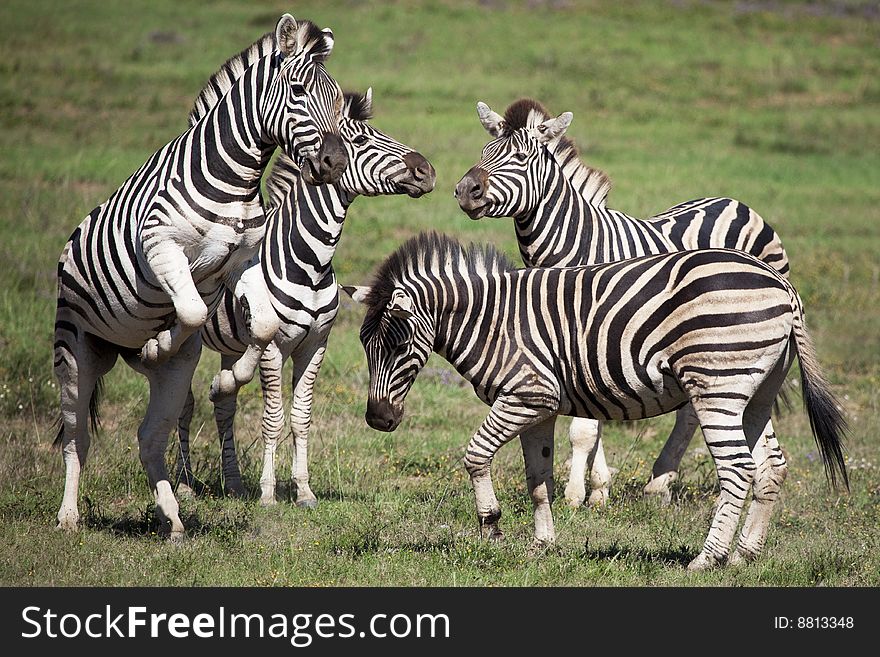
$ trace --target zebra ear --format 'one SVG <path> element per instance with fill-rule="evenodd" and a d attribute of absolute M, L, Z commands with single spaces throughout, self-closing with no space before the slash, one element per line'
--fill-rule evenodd
<path fill-rule="evenodd" d="M 407 293 L 400 289 L 395 289 L 387 306 L 387 310 L 394 316 L 406 319 L 413 316 L 413 300 Z"/>
<path fill-rule="evenodd" d="M 363 97 L 363 105 L 364 113 L 369 116 L 372 116 L 372 87 L 369 87 L 365 93 Z"/>
<path fill-rule="evenodd" d="M 489 108 L 489 106 L 482 102 L 477 102 L 477 110 L 480 121 L 483 126 L 491 136 L 496 138 L 503 136 L 506 129 L 506 124 L 501 116 Z"/>
<path fill-rule="evenodd" d="M 359 303 L 364 303 L 371 290 L 371 288 L 367 286 L 350 286 L 340 285 L 339 287 L 351 297 L 355 301 Z"/>
<path fill-rule="evenodd" d="M 549 143 L 561 137 L 566 131 L 572 121 L 574 115 L 570 112 L 565 112 L 555 118 L 551 119 L 539 124 L 533 128 L 533 134 L 540 143 Z"/>
<path fill-rule="evenodd" d="M 299 47 L 297 40 L 297 22 L 290 14 L 285 13 L 277 23 L 275 31 L 276 42 L 281 53 L 286 57 L 294 54 L 298 51 Z"/>

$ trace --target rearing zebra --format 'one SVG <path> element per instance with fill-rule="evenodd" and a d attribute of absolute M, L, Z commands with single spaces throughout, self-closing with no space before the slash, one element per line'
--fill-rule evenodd
<path fill-rule="evenodd" d="M 666 413 L 689 401 L 693 405 L 719 476 L 720 498 L 703 548 L 688 569 L 701 570 L 726 563 L 746 495 L 751 487 L 754 492 L 732 562 L 756 557 L 762 551 L 771 516 L 787 467 L 769 419 L 772 405 L 795 354 L 799 357 L 806 410 L 830 478 L 847 480 L 841 444 L 845 421 L 820 370 L 804 323 L 802 303 L 792 286 L 777 271 L 744 252 L 720 249 L 672 252 L 590 267 L 515 269 L 493 249 L 466 248 L 448 237 L 423 234 L 405 243 L 380 266 L 370 288 L 345 288 L 369 307 L 360 334 L 371 374 L 366 419 L 373 428 L 392 432 L 402 420 L 405 398 L 433 349 L 451 363 L 492 410 L 467 445 L 464 463 L 472 482 L 481 534 L 498 538 L 501 512 L 491 481 L 490 466 L 497 450 L 519 434 L 526 464 L 527 483 L 534 505 L 536 540 L 545 544 L 556 540 L 551 511 L 553 492 L 553 428 L 557 415 L 610 419 L 638 419 Z"/>
<path fill-rule="evenodd" d="M 96 421 L 99 379 L 111 369 L 119 355 L 150 380 L 150 399 L 145 418 L 138 429 L 139 450 L 161 519 L 171 522 L 171 538 L 181 538 L 183 529 L 163 458 L 168 438 L 183 404 L 200 351 L 198 332 L 228 287 L 248 307 L 248 346 L 241 359 L 215 378 L 214 394 L 227 394 L 252 377 L 261 353 L 279 326 L 260 269 L 251 261 L 265 233 L 266 220 L 260 195 L 260 179 L 276 145 L 313 174 L 315 183 L 332 181 L 345 168 L 335 148 L 322 149 L 322 132 L 335 132 L 343 95 L 322 64 L 334 47 L 332 33 L 284 14 L 275 28 L 275 47 L 255 60 L 206 114 L 188 130 L 152 155 L 108 200 L 90 213 L 66 243 L 58 265 L 58 297 L 55 330 L 55 373 L 60 382 L 62 423 L 60 435 L 66 472 L 64 496 L 58 515 L 59 528 L 76 528 L 79 476 L 89 448 L 88 417 Z M 301 79 L 322 76 L 338 94 L 307 95 Z"/>
<path fill-rule="evenodd" d="M 584 165 L 573 142 L 564 135 L 573 117 L 569 111 L 555 118 L 539 103 L 526 98 L 509 105 L 503 118 L 481 102 L 477 109 L 481 123 L 493 138 L 484 148 L 480 162 L 469 170 L 455 188 L 461 209 L 474 220 L 484 216 L 513 217 L 521 255 L 527 267 L 571 266 L 611 262 L 644 255 L 711 247 L 733 248 L 751 253 L 787 277 L 790 263 L 777 235 L 763 219 L 747 206 L 731 198 L 702 198 L 683 203 L 647 220 L 637 219 L 605 206 L 611 182 L 603 172 Z M 584 482 L 586 469 L 593 453 L 591 504 L 603 504 L 607 498 L 610 475 L 601 445 L 599 422 L 576 418 L 571 424 L 572 466 L 565 497 L 571 505 L 580 506 L 586 497 Z M 687 405 L 677 412 L 675 427 L 656 462 L 646 492 L 669 497 L 669 484 L 677 477 L 677 469 L 698 424 L 692 408 Z"/>
<path fill-rule="evenodd" d="M 322 363 L 329 334 L 338 311 L 338 288 L 332 262 L 350 204 L 360 195 L 407 194 L 415 199 L 433 190 L 435 170 L 422 155 L 366 123 L 372 117 L 372 91 L 363 94 L 345 94 L 345 104 L 339 130 L 347 151 L 349 165 L 338 183 L 317 187 L 305 184 L 299 169 L 287 156 L 279 155 L 266 182 L 272 205 L 267 213 L 267 233 L 259 255 L 274 310 L 281 320 L 280 330 L 264 353 L 260 365 L 264 405 L 262 428 L 264 444 L 261 503 L 275 504 L 275 453 L 284 426 L 281 381 L 283 363 L 293 357 L 292 402 L 290 416 L 295 448 L 293 475 L 298 506 L 313 507 L 318 501 L 309 486 L 307 454 L 312 405 L 312 391 Z M 246 348 L 247 331 L 241 307 L 228 292 L 202 331 L 203 344 L 222 354 L 223 368 Z M 235 395 L 215 402 L 214 412 L 222 447 L 222 464 L 225 490 L 233 494 L 244 493 L 234 442 Z M 177 466 L 178 492 L 185 491 L 195 483 L 189 460 L 189 428 L 194 407 L 191 393 L 179 425 L 181 451 Z"/>

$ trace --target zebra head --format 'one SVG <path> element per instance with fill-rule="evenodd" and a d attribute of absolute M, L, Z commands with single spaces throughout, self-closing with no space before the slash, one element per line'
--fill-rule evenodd
<path fill-rule="evenodd" d="M 354 195 L 359 194 L 370 196 L 407 193 L 411 197 L 416 198 L 433 191 L 436 175 L 433 166 L 418 152 L 388 136 L 367 123 L 372 116 L 372 89 L 368 89 L 365 94 L 345 93 L 344 117 L 340 123 L 340 132 L 348 153 L 349 165 L 341 179 L 340 186 L 347 192 Z"/>
<path fill-rule="evenodd" d="M 266 95 L 263 110 L 264 126 L 269 140 L 279 146 L 299 167 L 306 182 L 313 184 L 334 183 L 340 179 L 348 164 L 347 154 L 339 132 L 339 120 L 343 102 L 343 94 L 339 84 L 327 73 L 324 63 L 331 53 L 334 41 L 330 28 L 322 30 L 309 21 L 296 22 L 292 16 L 285 14 L 278 22 L 275 32 L 275 50 L 272 55 L 272 66 L 277 68 Z"/>
<path fill-rule="evenodd" d="M 419 305 L 411 291 L 398 286 L 390 289 L 386 281 L 369 287 L 357 286 L 341 286 L 354 300 L 366 304 L 368 309 L 360 331 L 360 338 L 367 358 L 370 380 L 368 399 L 365 420 L 369 426 L 380 431 L 391 432 L 399 426 L 404 414 L 404 401 L 419 372 L 424 366 L 433 349 L 433 330 L 427 314 L 419 310 Z"/>
<path fill-rule="evenodd" d="M 569 111 L 548 119 L 541 106 L 533 101 L 520 101 L 510 107 L 503 118 L 482 102 L 476 104 L 481 123 L 493 138 L 483 149 L 480 162 L 469 170 L 456 186 L 454 195 L 463 211 L 473 220 L 486 216 L 499 217 L 518 217 L 527 215 L 534 211 L 542 197 L 541 193 L 551 176 L 551 169 L 554 165 L 553 150 L 571 123 L 573 116 Z"/>

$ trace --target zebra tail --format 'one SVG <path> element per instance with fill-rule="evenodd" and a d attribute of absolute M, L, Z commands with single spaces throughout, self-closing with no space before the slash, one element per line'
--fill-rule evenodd
<path fill-rule="evenodd" d="M 813 342 L 804 325 L 802 308 L 797 309 L 794 330 L 795 343 L 799 361 L 804 405 L 809 418 L 811 429 L 821 454 L 826 474 L 836 489 L 839 477 L 849 491 L 849 485 L 843 450 L 843 438 L 848 430 L 847 422 L 839 404 L 822 372 L 817 359 Z"/>
<path fill-rule="evenodd" d="M 89 403 L 89 418 L 90 428 L 93 434 L 96 433 L 100 425 L 99 407 L 100 401 L 104 393 L 104 381 L 102 376 L 96 382 Z M 56 437 L 53 442 L 53 446 L 57 446 L 61 445 L 63 439 L 64 427 L 63 420 L 57 420 L 58 428 Z"/>

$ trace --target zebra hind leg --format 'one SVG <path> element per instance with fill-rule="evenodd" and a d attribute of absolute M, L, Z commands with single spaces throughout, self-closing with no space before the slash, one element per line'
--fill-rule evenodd
<path fill-rule="evenodd" d="M 695 409 L 708 449 L 714 460 L 719 480 L 720 492 L 713 519 L 702 551 L 688 566 L 689 571 L 700 571 L 725 565 L 735 535 L 743 505 L 752 483 L 757 468 L 743 429 L 744 400 L 719 397 L 706 397 L 694 402 Z"/>
<path fill-rule="evenodd" d="M 206 488 L 205 484 L 195 477 L 191 465 L 189 443 L 190 445 L 190 431 L 194 409 L 194 396 L 190 387 L 181 415 L 178 420 L 178 433 L 179 439 L 177 460 L 175 467 L 175 477 L 176 489 L 178 497 L 188 499 L 204 493 Z"/>
<path fill-rule="evenodd" d="M 308 449 L 312 411 L 314 386 L 322 364 L 326 348 L 326 336 L 317 345 L 295 356 L 293 379 L 293 398 L 290 415 L 294 444 L 293 479 L 296 490 L 296 506 L 314 509 L 318 504 L 317 498 L 309 486 Z"/>
<path fill-rule="evenodd" d="M 520 438 L 525 464 L 527 484 L 534 508 L 534 538 L 536 546 L 541 547 L 555 543 L 556 538 L 551 509 L 554 493 L 553 458 L 555 416 L 522 432 Z"/>
<path fill-rule="evenodd" d="M 173 493 L 165 459 L 168 440 L 183 409 L 187 391 L 191 384 L 193 375 L 199 359 L 201 343 L 199 334 L 190 337 L 173 356 L 160 366 L 144 366 L 139 358 L 126 358 L 130 366 L 147 377 L 150 385 L 150 398 L 145 416 L 138 430 L 139 455 L 156 503 L 156 514 L 164 531 L 170 530 L 170 539 L 174 542 L 184 537 L 184 527 L 179 515 L 179 505 Z"/>
<path fill-rule="evenodd" d="M 117 356 L 116 352 L 102 349 L 80 331 L 77 339 L 69 334 L 61 336 L 56 328 L 55 372 L 60 388 L 62 422 L 58 438 L 60 443 L 65 470 L 65 482 L 62 502 L 57 515 L 57 529 L 70 531 L 77 530 L 79 518 L 78 500 L 81 471 L 86 461 L 90 444 L 89 426 L 90 416 L 97 417 L 97 395 L 100 378 L 112 368 Z"/>
<path fill-rule="evenodd" d="M 753 486 L 753 494 L 740 535 L 736 551 L 730 556 L 728 563 L 733 565 L 756 559 L 763 550 L 772 517 L 773 510 L 780 496 L 781 489 L 787 473 L 787 465 L 775 435 L 771 421 L 769 417 L 753 452 L 757 465 Z"/>
<path fill-rule="evenodd" d="M 263 467 L 260 479 L 261 495 L 260 504 L 264 506 L 276 505 L 276 450 L 284 429 L 284 418 L 282 398 L 282 384 L 281 380 L 283 365 L 282 355 L 275 344 L 271 343 L 263 353 L 260 363 L 260 374 L 263 397 L 263 410 L 261 428 L 264 447 L 263 456 Z"/>
<path fill-rule="evenodd" d="M 213 400 L 213 407 L 215 423 L 217 427 L 221 450 L 221 467 L 224 493 L 232 497 L 243 497 L 246 493 L 242 478 L 235 445 L 234 424 L 237 411 L 237 388 L 232 394 Z M 221 359 L 221 368 L 226 369 L 235 360 L 235 356 L 223 355 Z"/>

